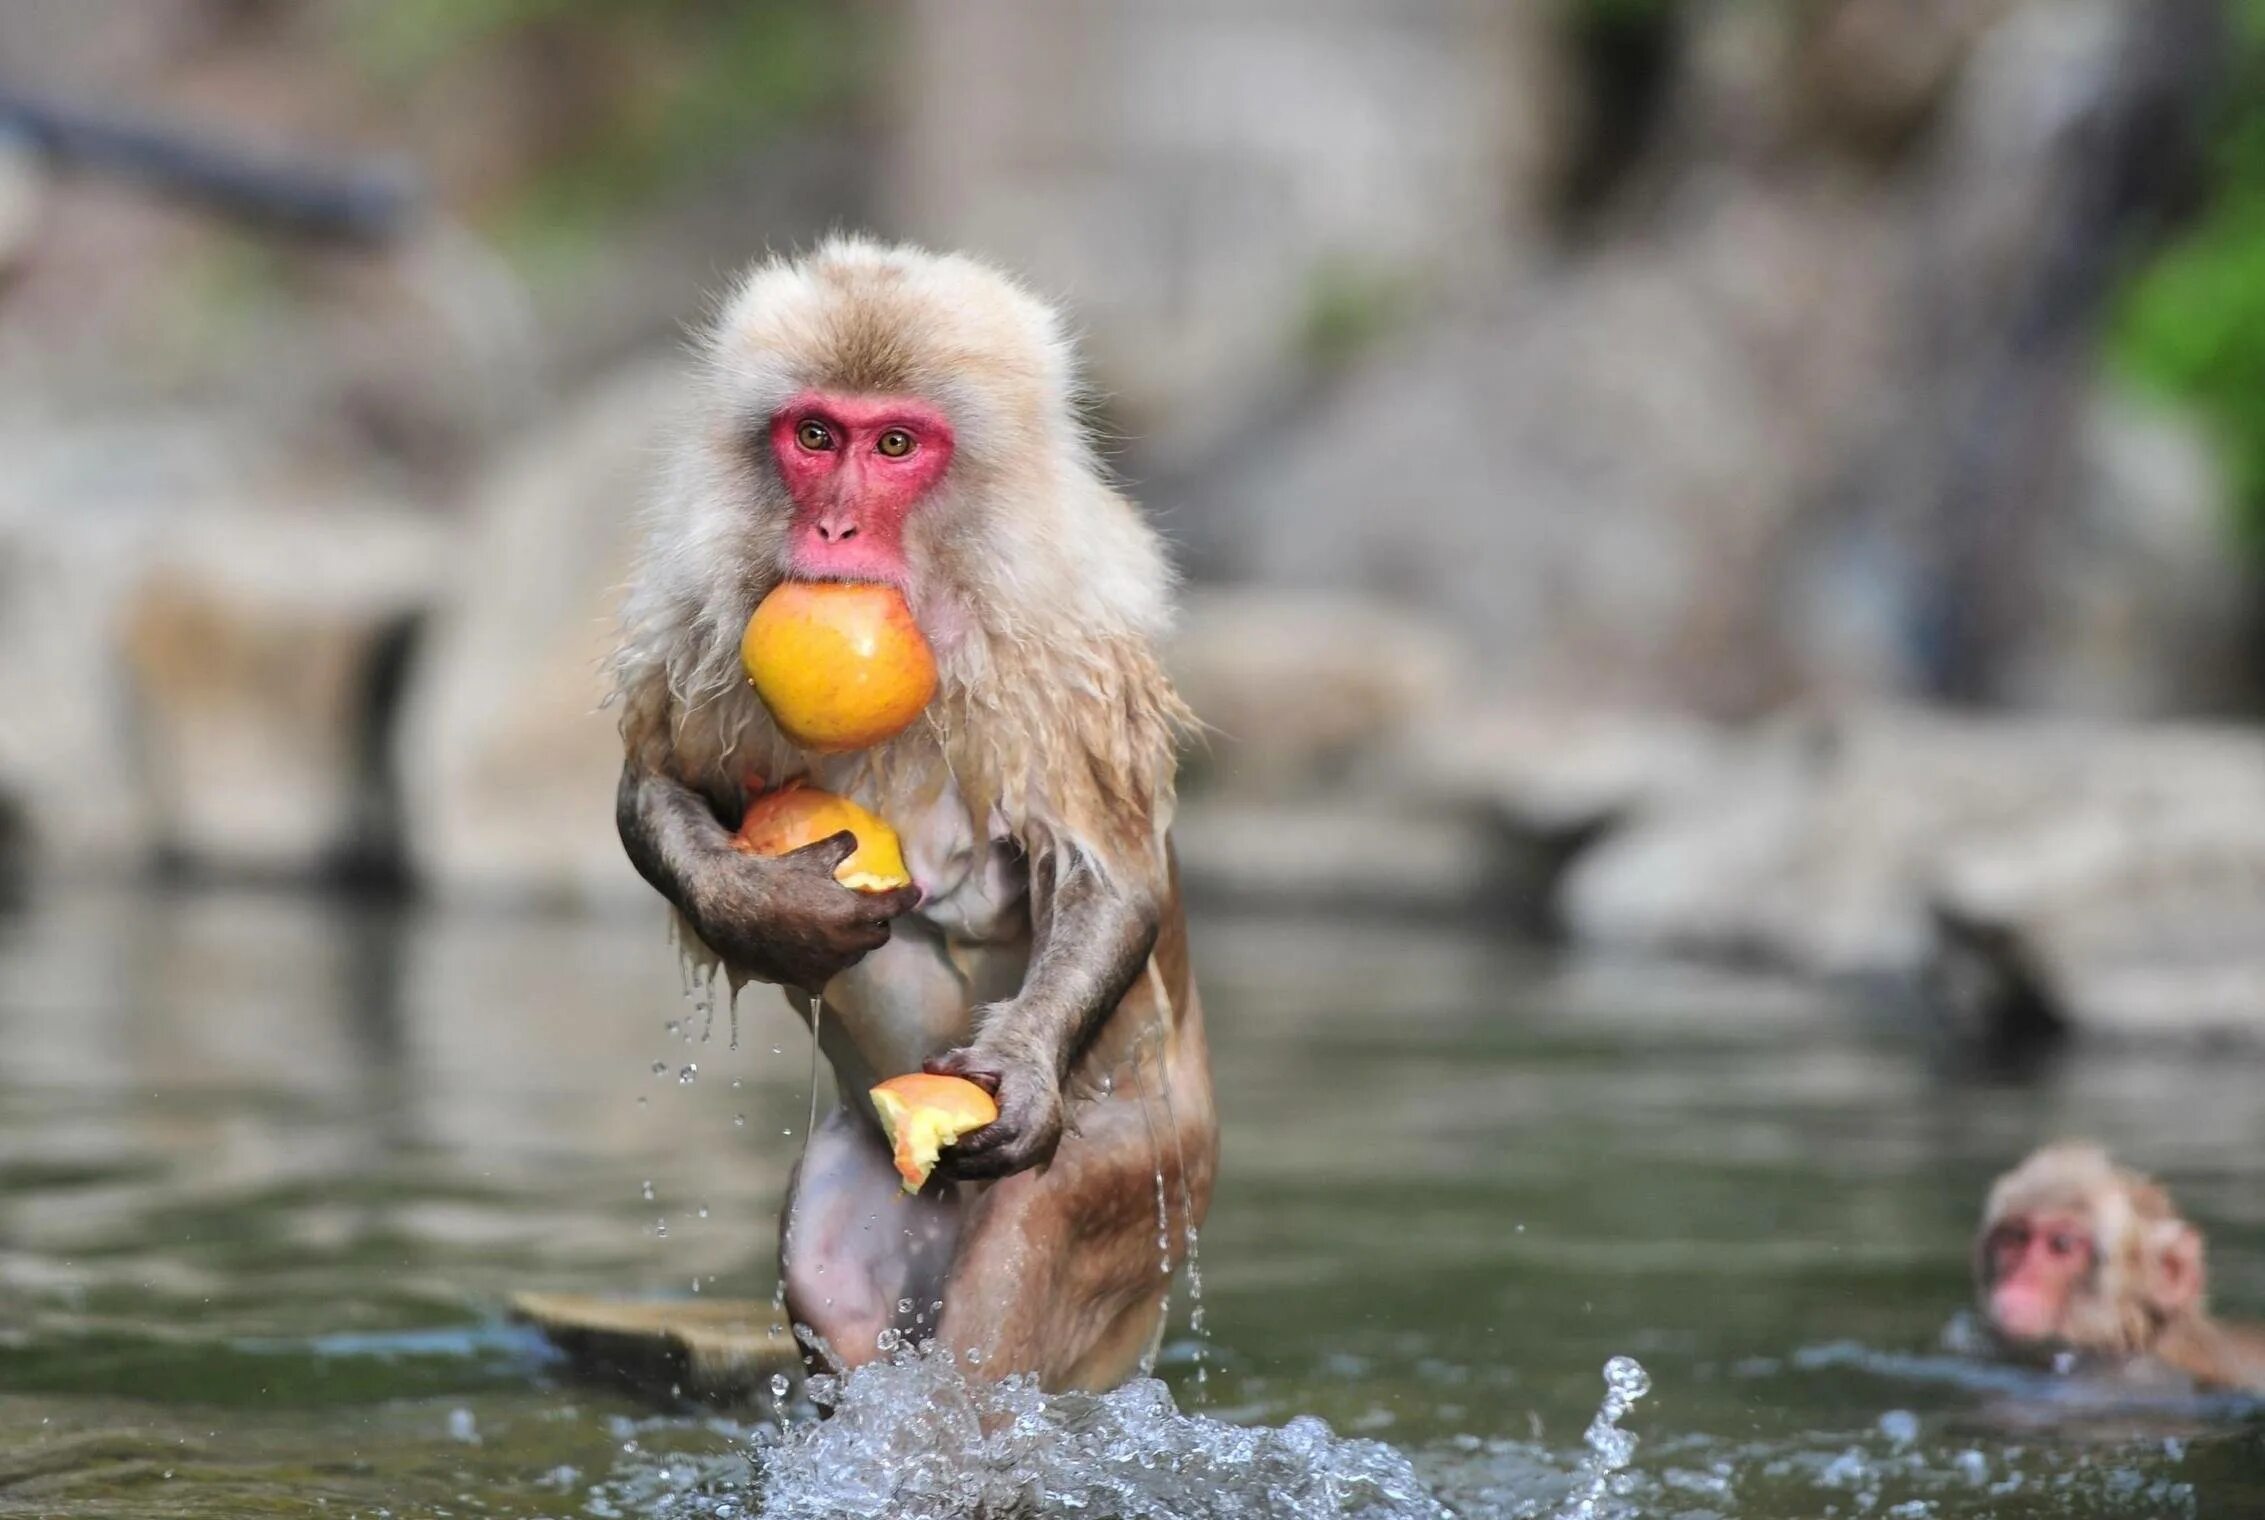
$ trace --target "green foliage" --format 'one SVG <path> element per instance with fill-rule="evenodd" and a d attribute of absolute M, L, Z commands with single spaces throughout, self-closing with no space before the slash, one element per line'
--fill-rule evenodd
<path fill-rule="evenodd" d="M 2196 406 L 2217 436 L 2236 488 L 2241 536 L 2256 553 L 2265 554 L 2265 0 L 2236 0 L 2232 8 L 2239 41 L 2220 106 L 2212 147 L 2213 196 L 2207 211 L 2142 271 L 2124 294 L 2111 333 L 2111 359 L 2120 371 L 2147 389 Z"/>
<path fill-rule="evenodd" d="M 1300 320 L 1300 347 L 1310 363 L 1322 371 L 1342 368 L 1374 346 L 1409 314 L 1413 293 L 1404 279 L 1345 259 L 1325 259 L 1308 274 Z"/>

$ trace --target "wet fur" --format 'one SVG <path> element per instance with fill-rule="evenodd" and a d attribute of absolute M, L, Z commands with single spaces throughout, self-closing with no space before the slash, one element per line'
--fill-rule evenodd
<path fill-rule="evenodd" d="M 2070 1299 L 2060 1327 L 2067 1348 L 2115 1363 L 2151 1357 L 2207 1385 L 2265 1391 L 2265 1334 L 2213 1320 L 2202 1294 L 2184 1312 L 2166 1313 L 2147 1293 L 2147 1255 L 2170 1235 L 2193 1232 L 2165 1190 L 2149 1177 L 2116 1164 L 2100 1146 L 2066 1142 L 2041 1149 L 1994 1183 L 1976 1239 L 1975 1274 L 1985 1300 L 1994 1280 L 1986 1245 L 1992 1228 L 2015 1215 L 2068 1214 L 2087 1220 L 2093 1236 L 2094 1262 L 2090 1277 Z M 2196 1263 L 2200 1271 L 2200 1241 L 2196 1234 Z"/>
<path fill-rule="evenodd" d="M 840 238 L 801 261 L 774 260 L 755 269 L 728 300 L 702 345 L 700 415 L 675 445 L 626 600 L 615 686 L 631 760 L 728 797 L 749 773 L 773 780 L 809 769 L 812 760 L 781 736 L 743 678 L 738 645 L 749 614 L 780 577 L 790 505 L 764 441 L 770 414 L 806 388 L 876 390 L 921 396 L 953 417 L 959 441 L 943 497 L 916 515 L 905 532 L 915 614 L 937 649 L 940 689 L 923 723 L 866 758 L 879 779 L 953 780 L 978 820 L 995 806 L 1029 852 L 1152 892 L 1161 887 L 1177 746 L 1191 721 L 1154 654 L 1168 621 L 1172 582 L 1159 542 L 1129 503 L 1106 482 L 1077 419 L 1074 360 L 1057 314 L 1004 276 L 977 262 Z"/>
<path fill-rule="evenodd" d="M 842 1109 L 819 1128 L 790 1193 L 781 1263 L 790 1309 L 850 1363 L 869 1357 L 897 1302 L 943 1296 L 938 1337 L 996 1373 L 1031 1370 L 1049 1387 L 1112 1385 L 1153 1348 L 1164 1311 L 1160 1286 L 1207 1207 L 1218 1148 L 1207 1057 L 1169 841 L 1176 749 L 1190 718 L 1156 661 L 1173 587 L 1158 540 L 1103 476 L 1078 424 L 1074 368 L 1058 317 L 1014 283 L 979 263 L 849 239 L 755 269 L 726 302 L 701 348 L 697 415 L 674 445 L 627 596 L 615 682 L 626 752 L 620 814 L 624 843 L 641 872 L 688 916 L 744 870 L 745 857 L 717 853 L 715 820 L 735 818 L 748 786 L 810 773 L 916 820 L 954 792 L 979 848 L 1003 829 L 1026 889 L 1005 920 L 975 929 L 914 912 L 823 983 Z M 783 572 L 792 505 L 765 439 L 781 405 L 808 390 L 918 396 L 949 417 L 957 443 L 948 471 L 904 524 L 909 599 L 938 659 L 939 689 L 921 723 L 868 755 L 830 758 L 802 753 L 776 730 L 740 669 L 743 626 Z M 902 1200 L 857 1082 L 865 1033 L 889 1061 L 964 1062 L 963 1073 L 998 1081 L 1002 1120 L 966 1140 L 918 1200 Z M 751 928 L 735 979 L 792 933 L 767 884 L 705 920 L 719 941 Z M 986 982 L 983 964 L 1020 974 L 1015 995 L 979 1008 L 949 999 Z M 907 1248 L 868 1229 L 877 1210 L 902 1206 L 928 1229 Z M 809 893 L 838 908 L 839 889 L 823 874 L 790 889 Z M 1010 1137 L 986 1158 L 975 1153 L 991 1133 Z M 685 949 L 708 959 L 696 928 Z"/>

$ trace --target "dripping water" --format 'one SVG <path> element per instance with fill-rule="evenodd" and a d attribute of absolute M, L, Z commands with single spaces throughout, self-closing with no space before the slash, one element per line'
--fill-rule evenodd
<path fill-rule="evenodd" d="M 1147 968 L 1153 1003 L 1153 1028 L 1157 1051 L 1159 1087 L 1167 1130 L 1171 1135 L 1177 1167 L 1184 1236 L 1189 1302 L 1189 1331 L 1194 1344 L 1196 1404 L 1208 1403 L 1208 1346 L 1200 1264 L 1199 1237 L 1182 1133 L 1172 1104 L 1170 1076 L 1166 1066 L 1169 1048 L 1169 1017 L 1173 1010 L 1170 997 L 1157 964 L 1151 959 Z"/>
<path fill-rule="evenodd" d="M 1159 1310 L 1159 1335 L 1141 1357 L 1140 1372 L 1144 1378 L 1153 1375 L 1157 1353 L 1162 1343 L 1162 1330 L 1169 1322 L 1171 1303 L 1169 1283 L 1174 1266 L 1170 1246 L 1170 1216 L 1166 1196 L 1162 1147 L 1156 1132 L 1154 1117 L 1147 1100 L 1147 1085 L 1142 1076 L 1142 1054 L 1137 1041 L 1132 1052 L 1131 1069 L 1136 1103 L 1149 1137 L 1153 1161 L 1158 1224 L 1159 1269 L 1166 1283 Z"/>
<path fill-rule="evenodd" d="M 812 992 L 809 997 L 809 1015 L 811 1050 L 808 1072 L 809 1088 L 808 1116 L 794 1175 L 799 1178 L 806 1164 L 818 1116 L 823 1000 L 822 992 Z M 799 1185 L 795 1198 L 790 1201 L 779 1278 L 774 1290 L 772 1307 L 775 1326 L 783 1330 L 789 1329 L 786 1318 L 784 1258 L 792 1252 L 793 1242 L 795 1204 L 799 1202 Z M 780 1047 L 774 1047 L 774 1053 L 780 1053 Z"/>
<path fill-rule="evenodd" d="M 822 994 L 812 993 L 810 1001 L 811 1053 L 808 1073 L 809 1085 L 809 1106 L 798 1171 L 807 1158 L 818 1115 L 821 1049 L 820 1036 L 823 1003 Z"/>

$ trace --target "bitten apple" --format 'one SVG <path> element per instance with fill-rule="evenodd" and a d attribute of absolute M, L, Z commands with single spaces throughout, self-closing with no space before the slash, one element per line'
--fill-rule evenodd
<path fill-rule="evenodd" d="M 914 1073 L 889 1079 L 870 1090 L 869 1096 L 893 1148 L 894 1163 L 907 1193 L 917 1193 L 934 1169 L 941 1149 L 998 1119 L 998 1107 L 989 1093 L 973 1082 L 954 1076 Z"/>

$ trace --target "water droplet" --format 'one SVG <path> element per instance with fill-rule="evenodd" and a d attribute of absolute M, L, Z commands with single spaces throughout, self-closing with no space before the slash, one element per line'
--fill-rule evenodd
<path fill-rule="evenodd" d="M 652 1074 L 657 1076 L 665 1074 L 666 1070 L 666 1062 L 657 1060 L 651 1063 L 650 1070 Z"/>
<path fill-rule="evenodd" d="M 697 1217 L 704 1220 L 709 1217 L 709 1208 L 704 1204 L 698 1206 L 697 1211 Z"/>
<path fill-rule="evenodd" d="M 1651 1390 L 1650 1374 L 1632 1357 L 1616 1356 L 1608 1360 L 1604 1372 L 1606 1382 L 1617 1393 L 1631 1401 L 1642 1398 Z"/>
<path fill-rule="evenodd" d="M 908 1298 L 900 1298 L 896 1305 L 896 1312 L 901 1315 L 910 1314 L 913 1308 L 913 1302 Z"/>
<path fill-rule="evenodd" d="M 655 1234 L 659 1237 L 665 1237 L 669 1234 L 666 1219 L 657 1219 L 655 1226 Z"/>
<path fill-rule="evenodd" d="M 790 1381 L 784 1373 L 774 1373 L 769 1380 L 770 1391 L 775 1399 L 783 1400 L 788 1394 L 790 1387 Z"/>
<path fill-rule="evenodd" d="M 744 1113 L 734 1115 L 733 1123 L 736 1128 L 744 1128 L 746 1124 L 746 1117 Z"/>
<path fill-rule="evenodd" d="M 678 1082 L 682 1085 L 688 1085 L 695 1081 L 698 1069 L 696 1064 L 686 1064 L 678 1074 Z"/>
<path fill-rule="evenodd" d="M 641 1188 L 642 1196 L 645 1201 L 654 1201 L 656 1196 L 654 1185 L 649 1178 L 642 1182 Z"/>

